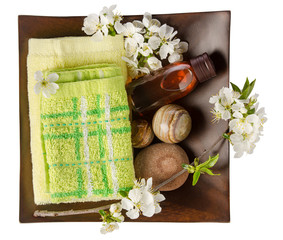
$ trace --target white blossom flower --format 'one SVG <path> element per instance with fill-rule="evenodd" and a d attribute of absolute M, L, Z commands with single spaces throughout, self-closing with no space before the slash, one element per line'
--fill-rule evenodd
<path fill-rule="evenodd" d="M 256 111 L 256 114 L 259 118 L 261 123 L 261 127 L 267 120 L 267 117 L 264 115 L 266 115 L 264 107 L 260 108 L 260 109 Z"/>
<path fill-rule="evenodd" d="M 149 74 L 150 72 L 150 70 L 146 67 L 138 67 L 138 61 L 135 59 L 131 59 L 123 56 L 122 58 L 127 64 L 130 77 L 134 78 L 141 75 Z"/>
<path fill-rule="evenodd" d="M 242 134 L 245 133 L 249 134 L 253 131 L 253 127 L 252 126 L 247 120 L 248 119 L 242 118 L 244 119 L 234 119 L 229 122 L 230 131 L 232 131 L 238 134 Z"/>
<path fill-rule="evenodd" d="M 108 35 L 108 31 L 107 24 L 109 24 L 109 23 L 108 19 L 104 16 L 102 15 L 100 16 L 96 14 L 89 14 L 84 20 L 84 27 L 81 29 L 88 35 L 92 35 L 92 39 L 95 41 L 101 41 L 103 40 L 103 36 L 107 36 Z"/>
<path fill-rule="evenodd" d="M 124 221 L 124 217 L 121 212 L 122 211 L 122 207 L 121 203 L 114 203 L 116 204 L 111 204 L 109 211 L 112 216 L 118 219 L 120 219 L 118 220 L 122 222 Z"/>
<path fill-rule="evenodd" d="M 126 39 L 125 40 L 125 53 L 126 57 L 132 57 L 133 55 L 133 59 L 136 59 L 138 55 L 139 49 L 139 43 L 137 39 L 132 38 L 128 38 Z"/>
<path fill-rule="evenodd" d="M 117 222 L 111 222 L 109 223 L 104 223 L 103 226 L 100 231 L 103 235 L 104 234 L 112 232 L 115 230 L 118 230 L 119 228 L 119 224 L 118 226 Z"/>
<path fill-rule="evenodd" d="M 152 19 L 152 15 L 150 13 L 146 12 L 143 17 L 143 18 L 142 22 L 145 28 L 147 29 L 146 36 L 148 38 L 152 37 L 153 35 L 158 33 L 160 28 L 161 24 L 157 19 Z"/>
<path fill-rule="evenodd" d="M 168 54 L 172 54 L 174 52 L 174 48 L 180 41 L 180 39 L 173 39 L 177 33 L 177 31 L 174 31 L 174 28 L 167 25 L 168 24 L 163 24 L 159 29 L 159 36 L 161 40 L 162 45 L 160 48 L 159 53 L 161 60 L 164 59 L 166 59 Z"/>
<path fill-rule="evenodd" d="M 188 51 L 188 43 L 186 42 L 180 42 L 180 43 L 175 45 L 174 48 L 174 52 L 168 57 L 168 61 L 171 63 L 173 63 L 179 61 L 183 61 L 183 56 L 182 54 Z"/>
<path fill-rule="evenodd" d="M 211 104 L 215 104 L 213 111 L 212 111 L 215 117 L 215 121 L 216 120 L 222 119 L 227 120 L 231 118 L 231 114 L 232 104 L 234 104 L 237 98 L 236 99 L 237 96 L 232 92 L 235 92 L 226 87 L 222 87 L 224 88 L 220 89 L 219 94 L 214 96 L 210 97 L 209 101 Z"/>
<path fill-rule="evenodd" d="M 34 87 L 34 90 L 36 94 L 39 94 L 41 90 L 44 97 L 49 98 L 51 94 L 55 94 L 56 92 L 59 88 L 58 84 L 54 83 L 59 79 L 59 77 L 57 73 L 52 73 L 47 76 L 46 79 L 43 77 L 43 73 L 41 71 L 37 71 L 36 73 L 35 71 L 34 77 L 37 82 Z"/>
<path fill-rule="evenodd" d="M 266 119 L 264 108 L 258 109 L 258 104 L 257 102 L 258 94 L 253 95 L 249 98 L 250 91 L 248 94 L 245 90 L 241 91 L 237 85 L 231 84 L 234 90 L 224 87 L 221 89 L 217 95 L 213 96 L 208 101 L 215 106 L 212 111 L 216 120 L 222 119 L 226 120 L 230 119 L 229 126 L 229 133 L 225 137 L 229 139 L 229 140 L 232 145 L 235 152 L 235 157 L 241 157 L 245 153 L 251 154 L 256 146 L 255 143 L 259 141 L 263 128 L 263 124 L 266 122 L 267 118 Z M 253 87 L 255 82 L 249 83 L 248 78 L 243 89 L 247 89 L 247 87 Z"/>
<path fill-rule="evenodd" d="M 148 56 L 153 53 L 153 52 L 148 43 L 142 43 L 140 46 L 139 50 L 137 51 L 140 53 L 144 56 Z"/>
<path fill-rule="evenodd" d="M 148 58 L 147 62 L 151 70 L 157 70 L 161 68 L 162 66 L 162 64 L 160 60 L 159 60 L 155 57 L 151 57 L 149 58 Z"/>
<path fill-rule="evenodd" d="M 233 146 L 235 153 L 234 157 L 237 158 L 241 157 L 246 152 L 250 155 L 253 151 L 255 147 L 255 143 L 259 140 L 259 136 L 257 132 L 252 132 L 249 134 L 239 134 L 235 133 L 231 134 L 230 139 L 231 142 Z"/>
<path fill-rule="evenodd" d="M 113 5 L 108 8 L 109 7 L 103 7 L 103 8 L 100 12 L 99 14 L 102 18 L 102 16 L 106 18 L 108 20 L 108 24 L 112 24 L 113 25 L 115 20 L 114 17 L 114 13 L 113 11 L 116 7 L 116 5 Z"/>
<path fill-rule="evenodd" d="M 138 218 L 141 212 L 144 216 L 150 217 L 154 215 L 155 213 L 159 213 L 161 210 L 159 203 L 165 199 L 163 195 L 159 193 L 152 193 L 152 178 L 148 178 L 146 185 L 144 178 L 140 181 L 136 181 L 135 184 L 134 188 L 129 192 L 128 197 L 129 198 L 123 198 L 121 202 L 122 204 L 122 208 L 128 211 L 127 212 L 126 214 L 129 218 L 134 219 Z"/>

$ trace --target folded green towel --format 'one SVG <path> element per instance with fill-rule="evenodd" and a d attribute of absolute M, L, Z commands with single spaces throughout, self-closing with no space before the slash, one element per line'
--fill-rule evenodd
<path fill-rule="evenodd" d="M 120 68 L 112 64 L 99 65 L 45 72 L 45 76 L 52 72 L 57 72 L 59 76 L 58 84 L 59 88 L 56 93 L 49 98 L 41 97 L 41 115 L 43 148 L 46 170 L 46 182 L 47 190 L 51 195 L 51 201 L 55 203 L 73 201 L 77 199 L 88 201 L 103 199 L 112 199 L 121 197 L 118 192 L 128 190 L 133 186 L 134 174 L 131 140 L 131 130 L 129 118 L 129 110 L 123 77 Z"/>

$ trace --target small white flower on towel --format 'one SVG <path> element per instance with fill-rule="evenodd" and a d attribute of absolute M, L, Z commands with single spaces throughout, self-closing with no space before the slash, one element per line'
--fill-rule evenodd
<path fill-rule="evenodd" d="M 59 77 L 57 73 L 52 73 L 47 76 L 46 79 L 44 77 L 42 72 L 41 71 L 37 71 L 36 73 L 35 71 L 34 77 L 37 82 L 34 87 L 34 90 L 36 94 L 39 94 L 41 90 L 44 97 L 49 98 L 51 94 L 55 94 L 57 89 L 59 89 L 59 85 L 54 82 L 57 81 Z"/>

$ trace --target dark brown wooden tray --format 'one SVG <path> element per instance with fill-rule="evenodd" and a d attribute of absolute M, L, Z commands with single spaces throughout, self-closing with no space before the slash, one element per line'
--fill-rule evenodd
<path fill-rule="evenodd" d="M 216 65 L 217 77 L 202 84 L 192 93 L 178 102 L 190 112 L 193 122 L 193 129 L 188 138 L 180 144 L 185 150 L 192 162 L 194 156 L 198 156 L 216 140 L 228 127 L 227 122 L 211 123 L 212 117 L 210 111 L 211 106 L 208 101 L 210 96 L 216 93 L 223 86 L 229 86 L 229 51 L 230 29 L 230 12 L 225 10 L 220 12 L 211 12 L 155 15 L 154 17 L 178 30 L 178 37 L 182 40 L 189 42 L 189 51 L 184 56 L 185 61 L 206 51 L 210 55 Z M 33 217 L 34 210 L 51 210 L 85 209 L 105 205 L 107 202 L 66 204 L 38 206 L 34 204 L 32 182 L 32 167 L 30 149 L 30 129 L 28 111 L 27 82 L 27 68 L 28 38 L 48 38 L 68 36 L 85 36 L 81 29 L 84 17 L 52 17 L 30 16 L 19 16 L 19 51 L 20 119 L 20 214 L 19 218 L 21 223 L 36 222 L 89 221 L 100 221 L 100 216 L 96 214 L 89 214 L 73 216 L 38 218 Z M 192 177 L 190 175 L 184 186 L 174 191 L 164 193 L 166 201 L 162 202 L 162 212 L 150 218 L 142 217 L 134 221 L 151 222 L 230 222 L 229 197 L 229 145 L 227 141 L 217 145 L 212 154 L 220 152 L 220 158 L 214 169 L 221 176 L 209 176 L 203 175 L 195 187 L 191 186 Z M 142 20 L 142 16 L 126 16 L 124 20 L 129 21 L 136 19 Z M 131 221 L 127 217 L 126 221 Z"/>

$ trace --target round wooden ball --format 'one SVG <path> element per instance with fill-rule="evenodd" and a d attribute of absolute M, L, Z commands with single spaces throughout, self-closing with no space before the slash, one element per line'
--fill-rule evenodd
<path fill-rule="evenodd" d="M 152 177 L 153 181 L 153 187 L 155 187 L 169 178 L 178 172 L 182 170 L 182 164 L 189 164 L 189 160 L 187 155 L 185 151 L 179 146 L 175 144 L 162 143 L 158 143 L 150 146 L 146 148 L 139 152 L 135 159 L 134 164 L 136 176 L 138 178 L 143 178 L 147 179 Z M 182 186 L 188 177 L 188 172 L 185 172 L 174 180 L 159 189 L 161 191 L 169 191 L 174 190 Z"/>
<path fill-rule="evenodd" d="M 180 142 L 186 138 L 189 134 L 191 130 L 192 125 L 192 121 L 190 116 L 188 112 L 182 107 L 178 105 L 174 104 L 169 104 L 160 108 L 155 114 L 153 118 L 152 123 L 153 130 L 156 136 L 162 141 L 168 143 L 176 143 Z"/>
<path fill-rule="evenodd" d="M 151 126 L 146 120 L 142 119 L 137 119 L 139 120 L 133 120 L 131 124 L 132 128 L 132 144 L 134 148 L 143 148 L 149 145 L 153 141 L 154 135 Z"/>

